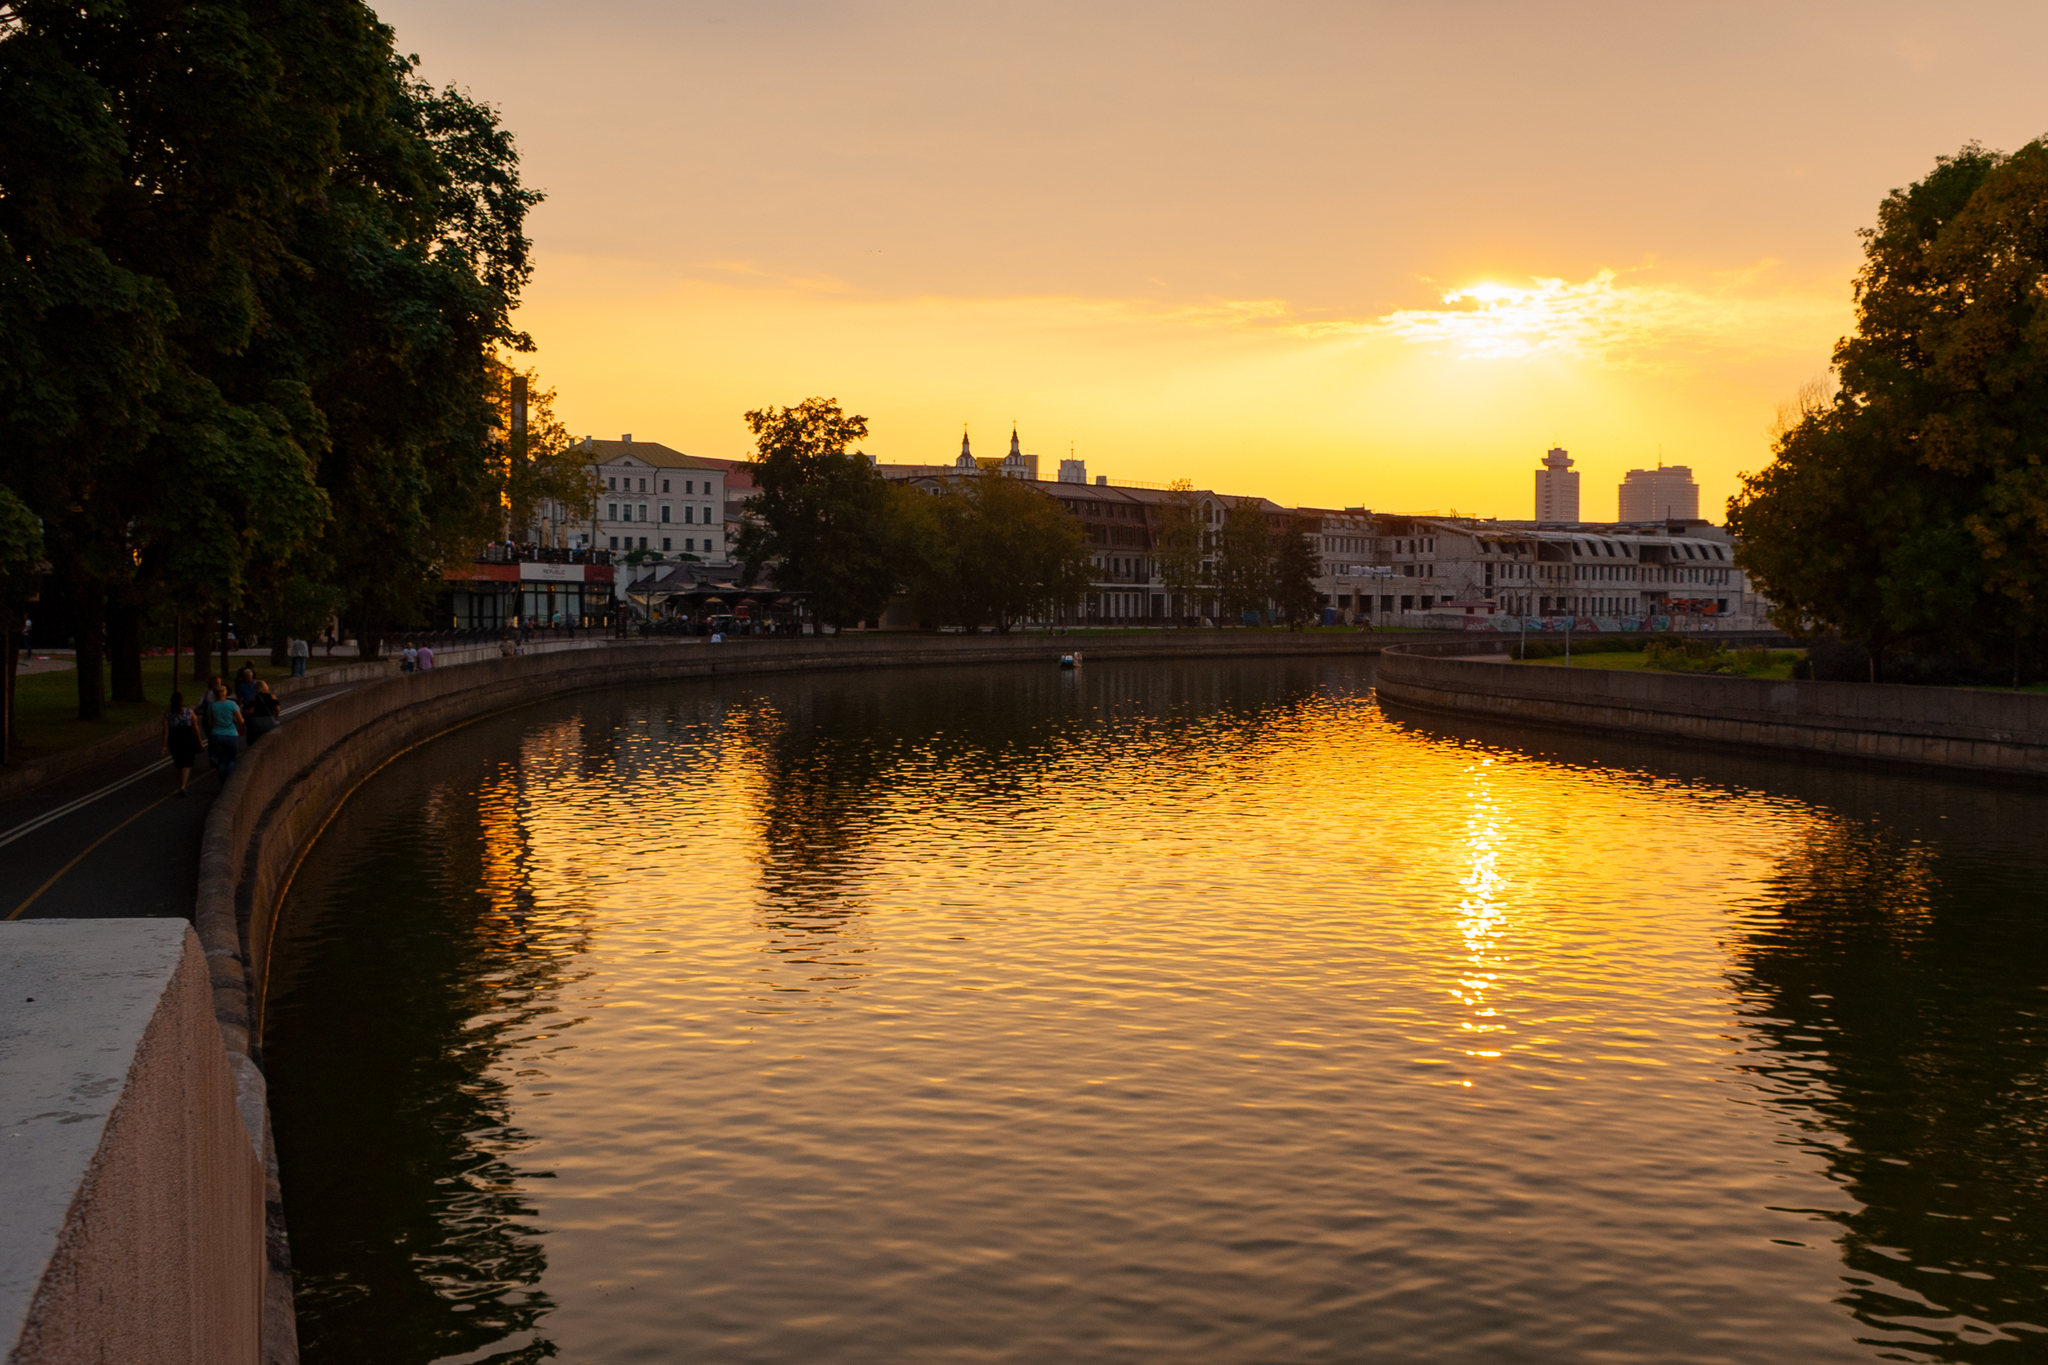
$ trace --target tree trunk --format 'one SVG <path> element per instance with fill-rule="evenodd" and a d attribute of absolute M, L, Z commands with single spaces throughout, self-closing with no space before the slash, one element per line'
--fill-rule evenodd
<path fill-rule="evenodd" d="M 231 648 L 234 643 L 234 626 L 223 615 L 220 625 L 218 645 L 220 664 L 219 674 L 224 684 L 232 689 L 234 674 L 231 661 Z"/>
<path fill-rule="evenodd" d="M 191 632 L 192 662 L 191 680 L 196 683 L 205 683 L 210 677 L 210 657 L 212 649 L 213 618 L 203 610 L 196 616 Z"/>
<path fill-rule="evenodd" d="M 0 641 L 5 647 L 4 674 L 0 674 L 0 710 L 4 710 L 4 716 L 0 716 L 0 763 L 11 762 L 14 745 L 19 743 L 18 717 L 15 704 L 15 682 L 24 637 L 18 620 L 10 620 L 4 632 L 0 632 Z"/>
<path fill-rule="evenodd" d="M 73 618 L 78 706 L 77 718 L 81 721 L 97 721 L 105 717 L 105 678 L 103 667 L 104 592 L 100 584 L 81 576 L 74 589 Z"/>
<path fill-rule="evenodd" d="M 270 662 L 273 667 L 282 667 L 288 665 L 287 642 L 286 633 L 273 624 L 270 636 Z"/>
<path fill-rule="evenodd" d="M 146 701 L 142 676 L 141 609 L 128 601 L 109 602 L 106 611 L 108 652 L 110 657 L 112 699 L 118 703 L 141 703 Z"/>

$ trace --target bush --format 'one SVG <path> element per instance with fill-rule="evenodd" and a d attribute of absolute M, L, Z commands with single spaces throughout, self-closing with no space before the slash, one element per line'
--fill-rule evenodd
<path fill-rule="evenodd" d="M 1569 649 L 1572 655 L 1608 653 L 1642 652 L 1647 642 L 1641 637 L 1607 636 L 1573 639 Z M 1563 639 L 1546 638 L 1527 640 L 1525 652 L 1520 652 L 1521 647 L 1517 646 L 1517 657 L 1532 659 L 1557 658 L 1565 656 L 1567 649 Z"/>
<path fill-rule="evenodd" d="M 1760 647 L 1748 647 L 1731 650 L 1713 641 L 1694 638 L 1690 639 L 1657 639 L 1647 644 L 1647 667 L 1669 671 L 1689 671 L 1748 677 L 1759 676 L 1789 662 L 1797 667 L 1798 653 L 1791 651 L 1773 651 Z"/>
<path fill-rule="evenodd" d="M 2010 664 L 1998 664 L 1957 652 L 1937 648 L 1915 653 L 1888 652 L 1885 657 L 1882 676 L 1885 683 L 1939 686 L 1989 686 L 2010 685 L 2013 676 Z M 1870 682 L 1872 675 L 1870 655 L 1863 646 L 1832 639 L 1817 641 L 1809 648 L 1806 662 L 1795 670 L 1794 676 L 1808 681 Z"/>

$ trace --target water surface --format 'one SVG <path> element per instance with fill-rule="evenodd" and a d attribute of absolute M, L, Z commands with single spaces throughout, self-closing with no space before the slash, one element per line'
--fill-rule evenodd
<path fill-rule="evenodd" d="M 699 684 L 571 698 L 471 726 L 405 757 L 368 782 L 313 849 L 287 902 L 268 1009 L 267 1048 L 308 1361 L 1048 1362 L 2024 1361 L 2048 1358 L 2048 946 L 2035 870 L 2048 803 L 2035 795 L 1671 749 L 1528 735 L 1380 711 L 1364 664 L 1292 661 L 948 670 Z"/>

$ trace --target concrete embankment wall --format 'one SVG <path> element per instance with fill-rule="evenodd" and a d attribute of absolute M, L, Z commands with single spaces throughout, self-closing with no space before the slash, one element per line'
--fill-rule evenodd
<path fill-rule="evenodd" d="M 1526 666 L 1455 657 L 1431 657 L 1430 651 L 1396 646 L 1382 655 L 1376 674 L 1376 689 L 1383 700 L 1429 710 L 1627 735 L 1815 754 L 1843 760 L 2030 781 L 2048 777 L 2048 695 L 1985 690 L 1876 684 L 1775 681 L 1690 673 Z M 1486 649 L 1475 646 L 1461 653 L 1506 652 L 1511 641 Z"/>
<path fill-rule="evenodd" d="M 296 1357 L 283 1214 L 260 1068 L 261 1019 L 276 909 L 298 863 L 321 829 L 357 785 L 398 754 L 460 724 L 564 694 L 609 687 L 780 673 L 998 663 L 1051 670 L 1065 651 L 1080 647 L 1091 662 L 1131 659 L 1265 659 L 1284 656 L 1361 657 L 1379 652 L 1386 638 L 1357 634 L 1182 632 L 1102 637 L 881 635 L 820 640 L 626 641 L 474 662 L 372 681 L 296 716 L 252 749 L 207 815 L 194 920 L 210 968 L 214 1010 L 234 1073 L 251 1095 L 252 1142 L 265 1153 L 269 1226 L 265 1361 L 284 1362 Z"/>
<path fill-rule="evenodd" d="M 6 1148 L 0 1198 L 0 1335 L 9 1365 L 89 1365 L 133 1361 L 164 1365 L 251 1365 L 258 1360 L 264 1315 L 264 1176 L 213 1014 L 206 962 L 192 928 L 179 919 L 34 920 L 0 925 L 0 1128 Z"/>

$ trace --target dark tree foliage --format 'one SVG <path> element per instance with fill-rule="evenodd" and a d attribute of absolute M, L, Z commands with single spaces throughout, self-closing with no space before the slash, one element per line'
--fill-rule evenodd
<path fill-rule="evenodd" d="M 415 623 L 445 564 L 465 558 L 500 531 L 504 454 L 492 404 L 497 349 L 532 350 L 532 342 L 509 321 L 531 269 L 523 216 L 542 196 L 518 185 L 516 147 L 491 110 L 454 88 L 438 91 L 412 77 L 412 61 L 392 57 L 388 32 L 362 11 L 363 105 L 342 127 L 342 157 L 325 200 L 301 213 L 295 238 L 301 269 L 280 279 L 273 304 L 274 323 L 255 362 L 301 375 L 328 423 L 329 439 L 317 474 L 334 507 L 324 535 L 301 555 L 284 590 L 312 598 L 308 583 L 331 583 L 366 652 L 375 654 L 380 634 Z"/>
<path fill-rule="evenodd" d="M 1285 529 L 1277 538 L 1273 555 L 1272 597 L 1278 621 L 1296 631 L 1317 619 L 1319 595 L 1314 584 L 1322 564 L 1315 534 L 1309 522 L 1297 515 L 1290 515 Z"/>
<path fill-rule="evenodd" d="M 1941 160 L 1923 181 L 1888 196 L 1865 240 L 1866 262 L 1856 281 L 1857 330 L 1835 347 L 1836 393 L 1807 395 L 1774 444 L 1775 462 L 1744 482 L 1728 509 L 1745 567 L 1795 630 L 1835 632 L 1869 649 L 1871 677 L 1882 677 L 1885 651 L 1916 642 L 1942 641 L 1995 658 L 2041 640 L 2048 607 L 2048 143 L 2037 141 L 2008 156 L 1972 146 Z"/>
<path fill-rule="evenodd" d="M 914 605 L 921 620 L 971 628 L 986 624 L 1005 634 L 1020 621 L 1049 618 L 1060 608 L 1074 603 L 1086 592 L 1090 579 L 1089 546 L 1081 524 L 1047 495 L 1023 481 L 987 474 L 950 480 L 935 498 L 905 490 L 899 515 L 904 524 L 902 565 Z"/>
<path fill-rule="evenodd" d="M 756 439 L 755 456 L 747 468 L 759 491 L 735 546 L 749 582 L 766 566 L 778 591 L 804 594 L 819 621 L 839 629 L 880 617 L 900 581 L 901 520 L 896 511 L 895 492 L 865 456 L 848 448 L 868 434 L 865 417 L 844 414 L 834 398 L 807 398 L 794 407 L 753 410 L 744 416 Z"/>
<path fill-rule="evenodd" d="M 495 347 L 528 348 L 508 317 L 529 271 L 522 216 L 538 196 L 519 187 L 512 141 L 489 110 L 460 92 L 428 89 L 393 52 L 390 32 L 355 0 L 16 0 L 0 9 L 0 480 L 38 517 L 56 578 L 73 591 L 81 717 L 100 714 L 102 631 L 113 657 L 116 697 L 140 700 L 140 624 L 147 609 L 169 606 L 198 621 L 260 595 L 266 606 L 333 601 L 340 588 L 371 627 L 414 610 L 446 554 L 488 534 L 497 499 L 484 368 Z"/>
<path fill-rule="evenodd" d="M 1218 540 L 1215 574 L 1220 592 L 1223 618 L 1242 624 L 1248 616 L 1262 615 L 1270 607 L 1273 590 L 1275 539 L 1260 499 L 1243 497 L 1226 510 Z"/>

